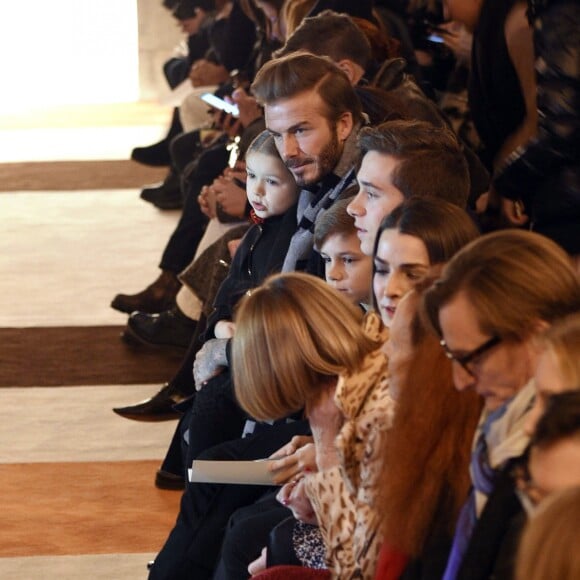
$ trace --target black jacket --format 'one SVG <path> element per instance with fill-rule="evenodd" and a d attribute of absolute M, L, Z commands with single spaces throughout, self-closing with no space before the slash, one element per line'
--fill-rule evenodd
<path fill-rule="evenodd" d="M 254 224 L 246 233 L 236 252 L 227 277 L 220 286 L 214 302 L 214 309 L 208 320 L 206 337 L 212 336 L 216 323 L 221 320 L 232 320 L 235 307 L 239 300 L 247 291 L 260 285 L 267 276 L 280 271 L 292 236 L 296 230 L 296 204 L 284 214 L 267 219 L 263 224 Z"/>

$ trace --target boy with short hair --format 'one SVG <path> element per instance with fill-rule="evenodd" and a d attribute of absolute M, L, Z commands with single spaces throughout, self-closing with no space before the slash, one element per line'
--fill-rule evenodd
<path fill-rule="evenodd" d="M 355 304 L 369 304 L 372 270 L 372 258 L 361 252 L 359 240 L 353 218 L 347 213 L 346 208 L 353 197 L 347 197 L 338 201 L 320 217 L 316 224 L 314 232 L 314 247 L 320 254 L 325 264 L 325 277 L 328 284 L 343 294 Z M 356 187 L 351 188 L 354 195 Z"/>

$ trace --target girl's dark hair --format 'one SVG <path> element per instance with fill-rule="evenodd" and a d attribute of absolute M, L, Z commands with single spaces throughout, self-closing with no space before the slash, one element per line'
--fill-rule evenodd
<path fill-rule="evenodd" d="M 245 154 L 246 156 L 252 153 L 259 153 L 278 158 L 281 158 L 275 144 L 274 139 L 270 132 L 266 130 L 264 130 L 255 137 L 248 147 Z"/>
<path fill-rule="evenodd" d="M 449 261 L 456 252 L 479 235 L 477 227 L 467 212 L 448 202 L 434 198 L 416 198 L 406 200 L 383 219 L 379 228 L 375 242 L 375 255 L 381 233 L 386 229 L 396 229 L 401 233 L 413 236 L 422 240 L 426 247 L 431 265 L 441 264 Z"/>
<path fill-rule="evenodd" d="M 400 232 L 420 239 L 424 243 L 428 253 L 430 266 L 442 265 L 450 260 L 454 254 L 470 242 L 478 237 L 480 233 L 468 213 L 453 204 L 437 198 L 428 198 L 414 197 L 406 200 L 383 219 L 377 232 L 374 245 L 373 256 L 376 256 L 379 242 L 382 232 L 388 229 L 396 229 Z M 376 266 L 373 260 L 373 280 L 376 273 Z M 375 298 L 373 292 L 373 303 Z"/>

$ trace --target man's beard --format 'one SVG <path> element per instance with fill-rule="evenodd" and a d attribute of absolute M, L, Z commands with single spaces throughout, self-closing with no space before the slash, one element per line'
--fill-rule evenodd
<path fill-rule="evenodd" d="M 316 167 L 316 175 L 305 178 L 301 175 L 297 175 L 293 173 L 298 186 L 312 185 L 318 182 L 324 177 L 331 173 L 339 162 L 342 153 L 342 149 L 337 135 L 336 124 L 331 124 L 331 140 L 324 148 L 316 158 L 309 157 L 304 160 L 300 160 L 301 162 L 305 161 Z M 287 166 L 292 173 L 292 171 L 292 160 Z"/>

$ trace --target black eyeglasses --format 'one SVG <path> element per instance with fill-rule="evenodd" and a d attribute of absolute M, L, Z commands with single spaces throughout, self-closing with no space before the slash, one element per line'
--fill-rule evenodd
<path fill-rule="evenodd" d="M 486 342 L 470 352 L 464 355 L 460 356 L 455 355 L 448 347 L 444 339 L 440 340 L 440 344 L 444 348 L 447 358 L 459 364 L 467 373 L 475 378 L 475 374 L 472 368 L 470 368 L 469 364 L 502 341 L 501 337 L 495 336 L 486 341 Z"/>

